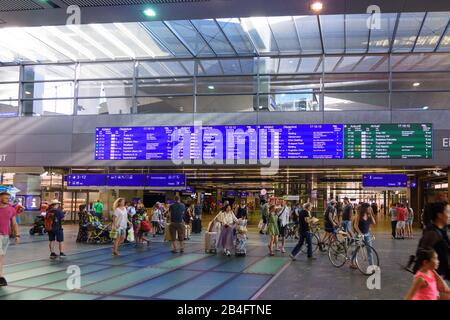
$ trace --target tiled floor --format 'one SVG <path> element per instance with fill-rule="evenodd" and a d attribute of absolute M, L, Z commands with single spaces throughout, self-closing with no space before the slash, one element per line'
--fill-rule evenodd
<path fill-rule="evenodd" d="M 110 246 L 100 246 L 79 244 L 75 244 L 76 230 L 72 227 L 67 227 L 66 242 L 68 257 L 63 260 L 52 261 L 48 259 L 46 237 L 24 237 L 23 244 L 11 246 L 6 257 L 5 275 L 9 283 L 8 287 L 0 288 L 0 299 L 104 300 L 151 299 L 196 299 L 219 300 L 274 299 L 401 299 L 410 285 L 412 275 L 400 269 L 400 264 L 405 262 L 409 254 L 414 253 L 418 240 L 391 240 L 386 229 L 380 227 L 376 233 L 375 246 L 380 256 L 382 271 L 382 290 L 368 290 L 366 284 L 367 277 L 345 266 L 339 269 L 332 267 L 326 255 L 317 253 L 317 260 L 310 261 L 300 254 L 298 261 L 292 263 L 287 254 L 277 253 L 275 257 L 267 257 L 267 238 L 251 231 L 247 257 L 240 257 L 204 254 L 203 235 L 195 235 L 186 244 L 185 254 L 171 254 L 169 243 L 164 243 L 161 238 L 155 238 L 150 247 L 135 248 L 131 245 L 122 246 L 120 257 L 112 257 Z M 79 266 L 81 271 L 81 290 L 70 290 L 67 284 L 69 275 L 67 271 L 68 267 L 74 265 Z M 295 240 L 287 243 L 288 251 L 295 245 Z"/>
<path fill-rule="evenodd" d="M 286 257 L 278 257 L 271 260 L 266 257 L 266 252 L 252 245 L 246 257 L 227 257 L 220 254 L 215 255 L 205 254 L 201 235 L 194 235 L 191 241 L 187 242 L 184 254 L 172 254 L 168 243 L 163 243 L 159 237 L 148 247 L 135 248 L 132 244 L 123 246 L 119 257 L 110 256 L 110 247 L 99 247 L 85 245 L 91 250 L 83 250 L 69 255 L 63 260 L 59 259 L 54 261 L 47 259 L 11 264 L 5 267 L 5 274 L 9 283 L 8 287 L 0 289 L 0 299 L 40 299 L 63 300 L 130 299 L 249 299 L 281 269 L 290 260 Z M 18 251 L 39 250 L 46 249 L 46 241 L 42 236 L 40 241 L 31 239 L 23 244 L 10 247 L 14 255 L 18 255 Z M 70 274 L 66 272 L 69 266 L 78 265 L 81 271 L 81 290 L 70 290 L 67 284 Z"/>

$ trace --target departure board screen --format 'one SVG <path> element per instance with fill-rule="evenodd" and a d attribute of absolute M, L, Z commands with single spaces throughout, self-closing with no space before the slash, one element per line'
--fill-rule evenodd
<path fill-rule="evenodd" d="M 423 159 L 432 159 L 432 128 L 431 124 L 358 124 L 356 125 L 344 125 L 344 157 L 347 159 L 408 159 L 412 158 Z"/>
<path fill-rule="evenodd" d="M 321 158 L 338 159 L 342 158 L 343 148 L 343 125 L 330 125 L 326 124 L 308 125 L 296 125 L 227 126 L 189 127 L 130 127 L 96 128 L 95 160 L 134 160 L 213 159 L 307 159 Z"/>
<path fill-rule="evenodd" d="M 407 186 L 408 178 L 406 174 L 363 174 L 362 184 L 363 188 L 406 188 Z"/>
<path fill-rule="evenodd" d="M 186 178 L 185 174 L 70 174 L 65 176 L 68 187 L 126 187 L 155 188 L 179 190 L 184 190 L 186 187 Z"/>
<path fill-rule="evenodd" d="M 221 160 L 276 159 L 405 159 L 409 158 L 432 159 L 432 124 L 355 124 L 351 125 L 335 124 L 299 124 L 297 125 L 250 125 L 228 126 L 199 126 L 117 127 L 96 128 L 95 160 Z"/>

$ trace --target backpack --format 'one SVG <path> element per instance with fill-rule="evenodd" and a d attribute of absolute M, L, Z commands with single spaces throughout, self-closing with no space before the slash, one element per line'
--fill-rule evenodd
<path fill-rule="evenodd" d="M 49 210 L 51 211 L 48 211 L 45 217 L 44 222 L 44 227 L 47 232 L 52 232 L 53 230 L 53 226 L 55 219 L 55 214 L 53 210 Z"/>

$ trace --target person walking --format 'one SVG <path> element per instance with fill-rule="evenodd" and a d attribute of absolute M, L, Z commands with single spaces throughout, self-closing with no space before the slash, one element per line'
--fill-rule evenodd
<path fill-rule="evenodd" d="M 278 213 L 279 235 L 279 239 L 278 238 L 277 243 L 276 250 L 285 253 L 285 244 L 286 232 L 286 228 L 289 223 L 290 213 L 290 208 L 285 200 L 282 200 L 282 205 Z M 281 240 L 281 247 L 278 247 L 278 241 Z"/>
<path fill-rule="evenodd" d="M 362 238 L 362 240 L 367 247 L 367 252 L 369 265 L 373 265 L 373 259 L 371 247 L 372 247 L 372 236 L 370 232 L 370 226 L 376 224 L 376 222 L 372 209 L 371 205 L 368 203 L 362 203 L 358 213 L 355 218 L 355 230 L 357 235 Z M 355 261 L 357 251 L 355 250 L 352 256 L 351 263 L 351 268 L 357 268 Z"/>
<path fill-rule="evenodd" d="M 426 227 L 419 242 L 419 249 L 433 249 L 437 254 L 439 262 L 439 266 L 437 268 L 437 273 L 443 277 L 448 281 L 450 281 L 450 266 L 449 262 L 450 252 L 450 242 L 447 231 L 447 227 L 449 218 L 449 210 L 447 204 L 444 202 L 437 202 L 435 203 L 427 204 L 424 211 L 424 223 Z M 416 263 L 414 270 L 418 270 L 419 267 Z"/>
<path fill-rule="evenodd" d="M 76 241 L 77 242 L 83 243 L 87 241 L 88 235 L 88 225 L 89 221 L 88 217 L 88 213 L 86 209 L 86 206 L 87 205 L 83 204 L 79 206 L 79 210 L 78 214 L 79 218 L 79 229 Z"/>
<path fill-rule="evenodd" d="M 197 199 L 194 210 L 194 219 L 192 223 L 192 232 L 197 234 L 200 233 L 201 233 L 202 229 L 201 221 L 202 215 L 202 209 L 203 207 L 201 203 L 200 199 Z"/>
<path fill-rule="evenodd" d="M 7 281 L 4 276 L 3 272 L 3 268 L 4 258 L 7 252 L 10 240 L 9 238 L 10 234 L 10 229 L 11 225 L 14 235 L 15 243 L 18 244 L 20 239 L 19 228 L 17 222 L 15 218 L 16 211 L 9 203 L 11 195 L 5 191 L 0 194 L 0 287 L 6 286 L 8 285 Z"/>
<path fill-rule="evenodd" d="M 112 231 L 117 235 L 113 243 L 112 254 L 114 256 L 119 256 L 119 248 L 125 240 L 127 236 L 127 226 L 131 226 L 131 222 L 128 220 L 128 216 L 127 209 L 125 206 L 125 198 L 119 198 L 114 201 L 113 208 L 114 209 L 113 216 Z"/>
<path fill-rule="evenodd" d="M 392 239 L 396 239 L 397 220 L 397 211 L 396 207 L 394 203 L 391 203 L 388 215 L 390 216 L 391 220 L 392 235 Z"/>
<path fill-rule="evenodd" d="M 61 203 L 56 198 L 50 202 L 48 210 L 45 219 L 45 223 L 48 234 L 49 240 L 50 259 L 55 259 L 59 256 L 55 253 L 55 242 L 58 242 L 59 250 L 59 255 L 62 258 L 66 256 L 63 251 L 64 251 L 64 233 L 63 229 L 62 224 L 65 214 L 60 208 Z"/>
<path fill-rule="evenodd" d="M 161 204 L 158 202 L 156 202 L 152 209 L 152 214 L 151 218 L 152 230 L 153 237 L 155 237 L 158 232 L 160 225 L 161 220 L 163 220 L 163 216 L 161 208 Z"/>
<path fill-rule="evenodd" d="M 418 269 L 415 274 L 413 283 L 408 293 L 405 298 L 405 300 L 428 300 L 449 299 L 450 295 L 450 288 L 436 271 L 439 267 L 439 261 L 437 253 L 432 249 L 420 249 L 417 254 L 417 259 Z"/>
<path fill-rule="evenodd" d="M 176 242 L 178 236 L 178 240 L 180 249 L 180 253 L 184 253 L 184 244 L 185 230 L 185 226 L 183 222 L 183 216 L 186 210 L 186 208 L 184 204 L 180 202 L 180 198 L 178 195 L 174 197 L 174 202 L 169 208 L 169 215 L 170 219 L 169 230 L 172 246 L 171 253 L 177 253 Z"/>
<path fill-rule="evenodd" d="M 234 247 L 233 234 L 234 225 L 238 220 L 232 210 L 230 204 L 227 204 L 222 211 L 218 213 L 216 217 L 213 220 L 213 222 L 219 222 L 221 226 L 219 238 L 217 247 L 220 249 L 223 249 L 223 253 L 228 256 L 231 256 L 231 251 Z"/>
<path fill-rule="evenodd" d="M 276 212 L 276 208 L 274 204 L 269 207 L 268 219 L 267 220 L 268 224 L 267 229 L 267 233 L 269 236 L 269 242 L 268 246 L 269 250 L 269 254 L 270 256 L 274 256 L 273 248 L 276 242 L 276 240 L 279 234 L 278 223 L 278 216 Z"/>
<path fill-rule="evenodd" d="M 99 198 L 93 205 L 93 209 L 95 213 L 95 214 L 101 222 L 103 215 L 103 210 L 104 206 L 102 202 L 101 202 Z"/>
<path fill-rule="evenodd" d="M 396 234 L 396 238 L 399 239 L 405 239 L 405 228 L 406 222 L 405 224 L 406 218 L 406 209 L 404 205 L 399 203 L 398 204 L 396 209 L 397 211 L 397 215 Z"/>
<path fill-rule="evenodd" d="M 352 217 L 353 207 L 348 198 L 349 197 L 344 197 L 343 201 L 344 203 L 342 217 L 341 227 L 344 232 L 348 233 L 351 238 L 352 236 L 351 229 L 351 224 Z"/>
<path fill-rule="evenodd" d="M 307 256 L 309 259 L 313 259 L 312 250 L 312 238 L 311 229 L 310 225 L 312 217 L 311 212 L 311 207 L 310 203 L 305 203 L 303 206 L 303 210 L 300 211 L 299 216 L 299 240 L 297 244 L 289 255 L 292 260 L 296 260 L 296 257 L 300 251 L 305 241 L 307 245 Z"/>
<path fill-rule="evenodd" d="M 406 238 L 411 239 L 413 239 L 413 226 L 414 216 L 414 212 L 410 205 L 408 204 L 406 207 L 407 212 L 406 225 Z"/>
<path fill-rule="evenodd" d="M 261 200 L 261 218 L 262 222 L 261 227 L 259 232 L 260 234 L 264 234 L 264 230 L 266 229 L 268 223 L 269 213 L 269 205 L 266 199 L 264 198 L 262 199 Z"/>
<path fill-rule="evenodd" d="M 325 210 L 324 217 L 324 223 L 325 235 L 323 241 L 324 242 L 330 242 L 336 239 L 337 239 L 337 232 L 338 224 L 336 220 L 336 207 L 337 203 L 336 200 L 332 199 L 329 203 L 327 209 Z"/>
<path fill-rule="evenodd" d="M 183 240 L 190 240 L 190 238 L 192 227 L 192 222 L 194 218 L 194 215 L 195 205 L 192 203 L 186 210 L 183 216 L 183 220 L 185 225 L 185 239 Z"/>

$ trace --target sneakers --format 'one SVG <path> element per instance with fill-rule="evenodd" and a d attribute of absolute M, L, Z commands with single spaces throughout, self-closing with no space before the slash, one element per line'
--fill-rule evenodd
<path fill-rule="evenodd" d="M 50 255 L 50 259 L 54 260 L 54 259 L 58 258 L 57 257 L 56 253 L 52 252 Z"/>
<path fill-rule="evenodd" d="M 61 257 L 59 258 L 65 258 L 66 256 L 62 251 L 59 256 Z"/>
<path fill-rule="evenodd" d="M 307 258 L 310 260 L 316 260 L 317 258 L 313 256 Z"/>
<path fill-rule="evenodd" d="M 7 286 L 8 284 L 5 278 L 4 277 L 0 277 L 0 287 Z"/>
<path fill-rule="evenodd" d="M 293 260 L 291 261 L 296 261 L 296 257 L 291 253 L 290 252 L 289 257 Z"/>

